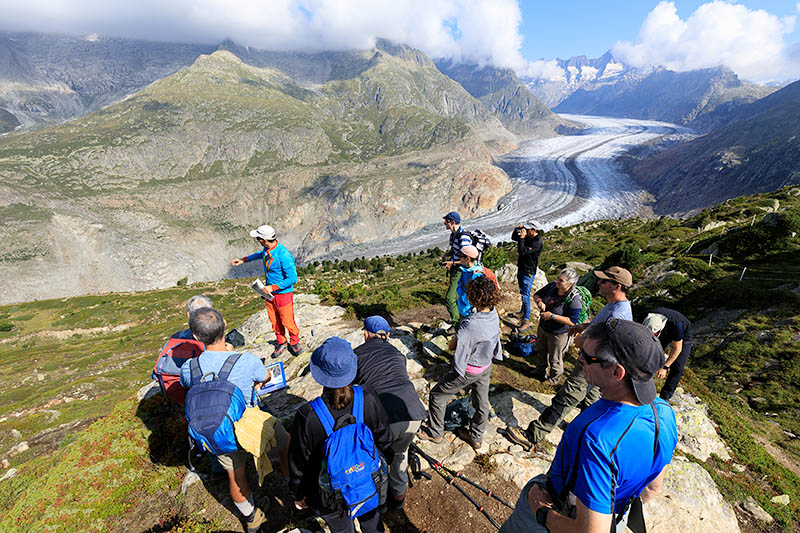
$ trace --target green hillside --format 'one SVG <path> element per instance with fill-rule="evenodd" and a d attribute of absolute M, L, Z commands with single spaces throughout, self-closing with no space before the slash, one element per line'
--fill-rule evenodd
<path fill-rule="evenodd" d="M 164 402 L 152 401 L 137 405 L 134 392 L 148 382 L 155 355 L 167 336 L 185 326 L 184 299 L 201 291 L 209 294 L 232 326 L 240 323 L 260 307 L 244 280 L 227 280 L 150 292 L 102 295 L 43 301 L 0 307 L 0 453 L 18 473 L 0 483 L 0 529 L 4 531 L 55 530 L 119 531 L 145 526 L 151 531 L 189 531 L 235 527 L 227 516 L 197 514 L 204 502 L 187 501 L 180 491 L 186 443 L 180 417 L 172 419 Z M 711 459 L 704 464 L 729 500 L 750 495 L 775 518 L 783 532 L 800 528 L 800 441 L 799 385 L 800 293 L 800 188 L 787 188 L 773 193 L 735 199 L 685 220 L 662 219 L 591 222 L 548 232 L 540 266 L 551 280 L 566 261 L 583 261 L 593 265 L 619 263 L 632 269 L 637 284 L 630 294 L 638 320 L 649 308 L 664 304 L 684 312 L 696 325 L 696 347 L 682 386 L 705 400 L 724 440 L 732 450 L 733 464 Z M 445 280 L 434 249 L 423 253 L 343 262 L 327 262 L 302 268 L 297 292 L 314 292 L 349 309 L 355 317 L 382 311 L 401 321 L 444 314 L 442 304 Z M 554 390 L 519 373 L 521 366 L 512 359 L 498 364 L 492 376 L 493 386 L 546 391 Z M 491 250 L 486 262 L 495 269 L 515 257 L 510 243 Z M 788 494 L 792 501 L 785 507 L 769 500 L 779 494 Z M 25 440 L 30 449 L 15 450 Z M 598 295 L 595 306 L 604 304 Z"/>

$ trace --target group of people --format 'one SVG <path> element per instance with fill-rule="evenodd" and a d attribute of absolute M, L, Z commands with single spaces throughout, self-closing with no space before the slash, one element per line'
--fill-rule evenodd
<path fill-rule="evenodd" d="M 582 322 L 586 303 L 577 289 L 578 273 L 569 267 L 532 296 L 539 313 L 535 374 L 555 385 L 563 375 L 563 356 L 572 342 L 579 348 L 579 363 L 542 414 L 524 430 L 510 425 L 504 432 L 511 441 L 531 450 L 581 401 L 585 410 L 567 427 L 549 472 L 534 478 L 526 485 L 503 531 L 608 531 L 641 521 L 641 505 L 659 489 L 678 438 L 674 414 L 669 404 L 691 350 L 691 323 L 677 311 L 661 308 L 650 311 L 641 325 L 633 321 L 630 303 L 625 295 L 632 285 L 632 274 L 620 266 L 594 272 L 600 293 L 608 302 L 590 321 Z M 388 493 L 380 502 L 393 509 L 403 508 L 408 482 L 408 449 L 414 437 L 439 443 L 444 437 L 444 413 L 450 397 L 469 388 L 475 413 L 466 427 L 457 429 L 457 436 L 475 449 L 480 449 L 490 414 L 489 389 L 493 362 L 503 358 L 498 309 L 500 291 L 495 277 L 481 265 L 481 254 L 453 211 L 443 217 L 450 234 L 450 246 L 442 262 L 450 272 L 446 302 L 450 315 L 452 366 L 430 391 L 427 412 L 406 372 L 406 357 L 389 342 L 390 326 L 384 317 L 370 316 L 364 322 L 364 343 L 354 348 L 342 338 L 330 337 L 312 352 L 309 365 L 312 376 L 324 389 L 319 399 L 299 407 L 289 430 L 276 430 L 277 454 L 288 483 L 288 493 L 297 509 L 312 509 L 324 519 L 332 532 L 353 532 L 356 515 L 362 532 L 383 531 L 381 505 L 357 515 L 342 511 L 321 488 L 332 433 L 351 422 L 366 425 L 386 464 Z M 233 266 L 252 260 L 263 261 L 266 286 L 262 291 L 277 340 L 274 355 L 300 353 L 299 332 L 294 318 L 292 290 L 297 278 L 293 256 L 277 240 L 274 228 L 264 225 L 250 232 L 264 248 L 259 252 L 231 262 Z M 188 304 L 189 331 L 178 332 L 204 343 L 206 350 L 197 359 L 204 373 L 220 371 L 232 349 L 224 343 L 225 321 L 205 297 L 195 297 Z M 518 281 L 523 308 L 514 317 L 522 330 L 530 327 L 531 307 L 530 292 L 542 248 L 541 225 L 531 220 L 513 230 L 519 253 Z M 257 531 L 266 520 L 264 512 L 255 506 L 244 471 L 246 452 L 218 455 L 218 463 L 228 474 L 230 493 L 250 532 Z M 241 390 L 251 406 L 255 404 L 255 391 L 268 379 L 263 362 L 254 355 L 244 352 L 228 377 Z M 658 399 L 653 377 L 667 378 Z M 182 367 L 181 384 L 192 387 L 191 375 Z M 652 454 L 642 452 L 652 444 Z"/>

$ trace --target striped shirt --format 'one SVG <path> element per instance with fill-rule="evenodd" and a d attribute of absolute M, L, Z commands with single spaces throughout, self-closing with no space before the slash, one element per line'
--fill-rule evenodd
<path fill-rule="evenodd" d="M 458 261 L 462 255 L 460 251 L 464 246 L 472 245 L 472 238 L 468 232 L 461 227 L 459 227 L 457 231 L 450 234 L 449 243 L 451 251 L 452 261 Z"/>

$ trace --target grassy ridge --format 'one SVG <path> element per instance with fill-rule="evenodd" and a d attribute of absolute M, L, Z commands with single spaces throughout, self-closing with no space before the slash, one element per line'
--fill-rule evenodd
<path fill-rule="evenodd" d="M 178 462 L 180 427 L 173 428 L 172 456 L 154 441 L 151 419 L 159 416 L 158 404 L 139 411 L 130 395 L 149 380 L 155 353 L 168 335 L 185 326 L 184 300 L 200 291 L 208 294 L 233 326 L 261 307 L 244 280 L 226 280 L 158 291 L 129 294 L 97 295 L 0 307 L 0 454 L 19 470 L 15 477 L 0 483 L 1 530 L 65 527 L 69 529 L 119 529 L 139 504 L 175 494 L 183 471 Z M 540 265 L 551 280 L 565 261 L 580 260 L 593 265 L 616 263 L 629 267 L 640 284 L 630 293 L 638 319 L 650 308 L 662 304 L 681 310 L 694 321 L 719 321 L 697 335 L 694 355 L 683 386 L 704 398 L 736 462 L 748 467 L 743 473 L 713 459 L 705 464 L 730 501 L 750 493 L 788 531 L 800 524 L 800 483 L 796 474 L 765 451 L 758 441 L 770 442 L 796 461 L 800 460 L 798 443 L 780 430 L 800 435 L 796 405 L 800 399 L 796 339 L 800 336 L 798 247 L 796 219 L 800 206 L 797 190 L 786 190 L 729 202 L 682 221 L 667 219 L 592 222 L 548 232 Z M 313 264 L 302 267 L 297 292 L 317 292 L 328 302 L 343 305 L 354 314 L 394 313 L 442 302 L 445 276 L 437 263 L 438 249 L 416 254 Z M 495 386 L 528 387 L 514 366 L 494 374 Z M 516 254 L 510 242 L 492 250 L 486 261 L 495 268 Z M 784 492 L 792 498 L 788 508 L 770 503 L 770 497 Z M 21 440 L 28 441 L 31 449 L 10 457 L 7 452 Z M 768 214 L 778 200 L 782 212 Z M 710 267 L 707 254 L 704 249 L 715 250 Z M 744 266 L 748 269 L 743 281 L 738 281 Z"/>

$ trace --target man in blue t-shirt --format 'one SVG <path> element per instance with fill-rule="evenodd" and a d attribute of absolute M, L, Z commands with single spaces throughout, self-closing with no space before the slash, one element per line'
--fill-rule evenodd
<path fill-rule="evenodd" d="M 566 428 L 548 474 L 535 477 L 525 486 L 510 518 L 501 528 L 501 532 L 606 532 L 612 529 L 612 521 L 616 522 L 616 531 L 624 531 L 626 524 L 645 520 L 636 499 L 645 504 L 663 485 L 664 467 L 670 462 L 677 443 L 676 419 L 672 407 L 657 396 L 653 376 L 664 364 L 665 358 L 661 345 L 649 329 L 632 321 L 613 318 L 604 323 L 592 325 L 587 332 L 579 359 L 588 382 L 601 388 L 602 398 L 582 413 Z"/>
<path fill-rule="evenodd" d="M 600 398 L 599 389 L 588 385 L 580 365 L 576 365 L 573 371 L 554 396 L 549 407 L 544 410 L 538 419 L 531 422 L 525 430 L 512 426 L 506 427 L 506 436 L 512 441 L 528 449 L 540 442 L 579 404 L 590 405 Z M 599 293 L 604 296 L 608 303 L 600 310 L 590 323 L 575 325 L 568 329 L 569 334 L 580 334 L 591 325 L 604 323 L 611 318 L 632 320 L 631 304 L 626 295 L 632 284 L 632 275 L 628 270 L 618 266 L 613 266 L 603 271 L 594 271 L 594 275 L 598 278 Z M 584 338 L 578 336 L 575 341 L 577 347 L 581 347 Z"/>
<path fill-rule="evenodd" d="M 206 345 L 206 350 L 197 358 L 202 375 L 212 372 L 219 373 L 228 357 L 236 352 L 228 351 L 225 342 L 225 321 L 218 311 L 209 307 L 203 307 L 192 312 L 189 318 L 189 325 L 194 337 Z M 252 494 L 246 476 L 246 462 L 251 455 L 243 449 L 230 453 L 215 456 L 222 467 L 228 473 L 230 493 L 235 505 L 245 518 L 248 532 L 255 532 L 267 520 L 262 510 L 255 506 Z M 228 380 L 241 390 L 249 408 L 255 405 L 254 394 L 269 378 L 266 368 L 258 357 L 245 351 L 232 368 Z M 181 367 L 180 384 L 189 389 L 192 385 L 190 364 L 185 364 Z"/>

